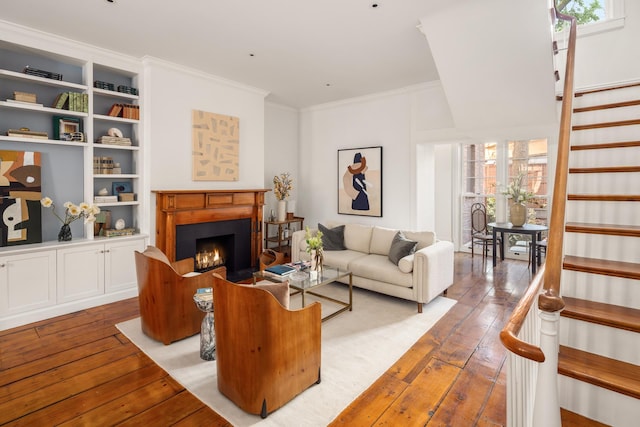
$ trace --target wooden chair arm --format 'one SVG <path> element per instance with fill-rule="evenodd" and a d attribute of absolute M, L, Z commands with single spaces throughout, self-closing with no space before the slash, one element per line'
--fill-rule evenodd
<path fill-rule="evenodd" d="M 171 263 L 171 265 L 176 272 L 181 275 L 194 271 L 195 264 L 194 263 L 194 258 L 187 258 L 177 261 Z"/>

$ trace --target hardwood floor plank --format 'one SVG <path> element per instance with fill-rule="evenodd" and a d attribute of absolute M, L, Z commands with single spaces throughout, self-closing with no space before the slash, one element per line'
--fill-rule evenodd
<path fill-rule="evenodd" d="M 110 336 L 95 342 L 86 344 L 66 350 L 60 352 L 45 358 L 41 358 L 30 362 L 25 363 L 9 369 L 3 370 L 0 379 L 0 387 L 47 371 L 71 363 L 75 362 L 95 354 L 112 349 L 116 347 L 122 346 L 122 342 L 112 336 Z"/>
<path fill-rule="evenodd" d="M 475 425 L 484 407 L 490 393 L 495 383 L 476 372 L 469 372 L 465 368 L 455 380 L 453 385 L 435 412 L 428 424 L 436 426 L 471 426 Z"/>
<path fill-rule="evenodd" d="M 59 426 L 102 426 L 119 424 L 130 418 L 147 410 L 179 393 L 183 392 L 185 388 L 168 376 L 137 389 L 130 393 L 125 394 L 120 397 L 70 420 L 64 423 Z"/>
<path fill-rule="evenodd" d="M 491 391 L 487 402 L 478 422 L 478 426 L 506 426 L 506 370 L 507 364 L 505 359 L 495 383 Z"/>
<path fill-rule="evenodd" d="M 36 375 L 33 375 L 12 383 L 0 389 L 0 404 L 9 400 L 18 401 L 20 397 L 30 395 L 34 389 L 41 389 L 68 381 L 81 375 L 88 375 L 92 372 L 110 363 L 138 354 L 139 350 L 132 344 L 120 345 L 108 351 L 105 351 L 85 358 L 75 363 L 69 363 L 65 365 L 54 368 Z"/>
<path fill-rule="evenodd" d="M 150 364 L 139 369 L 108 382 L 75 395 L 35 412 L 29 414 L 17 420 L 16 426 L 33 426 L 56 425 L 80 416 L 84 413 L 98 407 L 149 384 L 161 380 L 169 375 L 155 364 Z"/>
<path fill-rule="evenodd" d="M 234 427 L 228 421 L 216 413 L 207 406 L 206 406 L 192 414 L 175 423 L 172 427 L 191 427 L 196 426 L 219 427 Z"/>
<path fill-rule="evenodd" d="M 426 425 L 437 407 L 447 394 L 452 383 L 462 370 L 457 367 L 433 358 L 423 371 L 389 407 L 374 425 Z"/>
<path fill-rule="evenodd" d="M 375 390 L 375 393 L 366 392 L 362 394 L 328 426 L 335 426 L 342 425 L 357 426 L 372 425 L 402 393 L 409 385 L 400 379 L 388 373 L 380 377 L 368 390 Z"/>
<path fill-rule="evenodd" d="M 149 364 L 150 360 L 142 354 L 134 354 L 84 373 L 74 376 L 44 387 L 34 384 L 32 390 L 28 393 L 11 400 L 0 403 L 0 423 L 16 419 L 87 390 Z"/>
<path fill-rule="evenodd" d="M 176 422 L 188 417 L 205 406 L 201 401 L 185 390 L 163 401 L 152 408 L 150 408 L 120 423 L 120 427 L 137 427 L 145 425 L 172 425 Z"/>

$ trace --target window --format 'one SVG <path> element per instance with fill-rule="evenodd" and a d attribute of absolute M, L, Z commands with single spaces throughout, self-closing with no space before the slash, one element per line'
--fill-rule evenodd
<path fill-rule="evenodd" d="M 624 26 L 624 0 L 555 0 L 557 9 L 562 13 L 576 17 L 579 26 L 578 35 L 588 35 Z M 568 24 L 564 21 L 558 21 L 556 24 L 556 31 L 561 32 L 568 28 Z"/>
<path fill-rule="evenodd" d="M 487 211 L 487 222 L 494 222 L 496 218 L 496 194 L 500 194 L 509 182 L 521 172 L 525 175 L 525 188 L 536 196 L 527 202 L 527 223 L 548 224 L 548 190 L 547 139 L 494 142 L 464 145 L 462 151 L 462 172 L 461 235 L 461 248 L 470 250 L 471 234 L 471 204 L 478 202 L 485 204 Z M 528 258 L 528 245 L 527 238 L 516 235 L 510 235 L 505 247 L 505 252 L 524 259 Z"/>

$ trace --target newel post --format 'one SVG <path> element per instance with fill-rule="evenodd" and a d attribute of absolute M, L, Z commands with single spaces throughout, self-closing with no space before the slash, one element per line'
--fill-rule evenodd
<path fill-rule="evenodd" d="M 558 327 L 560 315 L 560 311 L 550 312 L 540 311 L 539 315 L 541 319 L 540 332 L 540 347 L 545 356 L 545 361 L 539 364 L 538 370 L 533 417 L 533 427 L 561 427 L 560 409 L 558 395 Z"/>

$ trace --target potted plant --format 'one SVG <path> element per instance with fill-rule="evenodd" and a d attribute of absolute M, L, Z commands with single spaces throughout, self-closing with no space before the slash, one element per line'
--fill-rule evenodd
<path fill-rule="evenodd" d="M 534 197 L 533 193 L 528 191 L 523 187 L 523 183 L 525 176 L 525 172 L 521 171 L 516 176 L 503 194 L 507 196 L 511 199 L 510 212 L 510 222 L 515 226 L 521 227 L 526 221 L 526 208 L 525 203 L 529 200 Z"/>

